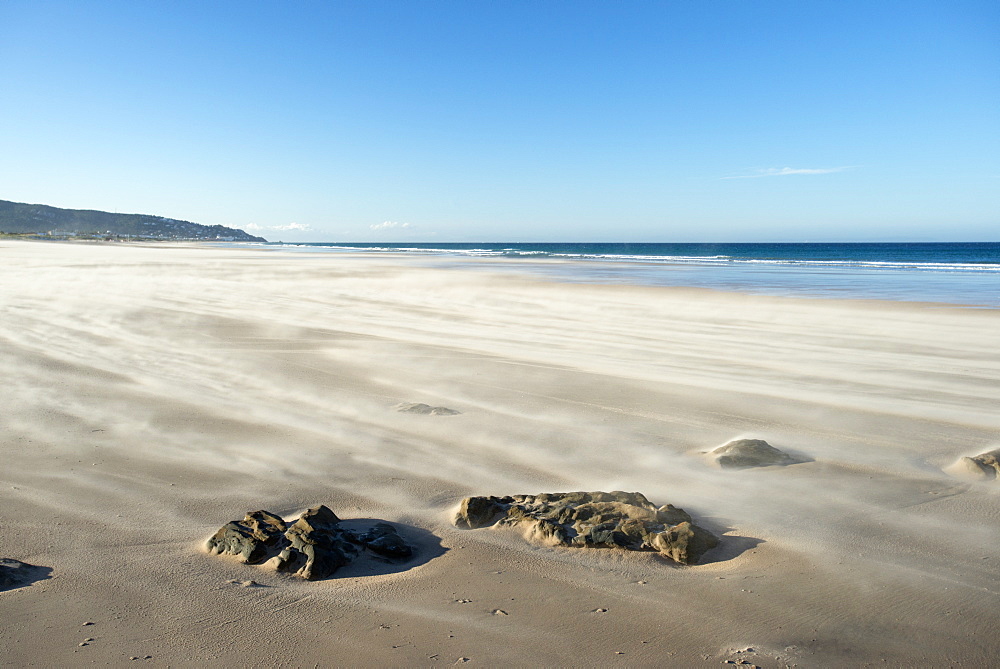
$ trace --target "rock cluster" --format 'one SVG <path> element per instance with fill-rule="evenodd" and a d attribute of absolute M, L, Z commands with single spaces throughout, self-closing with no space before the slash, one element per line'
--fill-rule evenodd
<path fill-rule="evenodd" d="M 397 411 L 405 413 L 411 413 L 425 415 L 457 415 L 461 412 L 445 407 L 435 407 L 422 403 L 401 403 L 394 406 Z"/>
<path fill-rule="evenodd" d="M 738 439 L 730 442 L 714 450 L 710 454 L 719 465 L 724 468 L 743 468 L 793 464 L 797 461 L 787 454 L 773 447 L 764 440 L 754 439 Z"/>
<path fill-rule="evenodd" d="M 656 551 L 680 564 L 694 564 L 708 551 L 720 542 L 715 535 L 693 523 L 689 514 L 671 505 L 656 507 L 642 493 L 614 492 L 578 492 L 496 497 L 470 497 L 463 500 L 454 522 L 459 528 L 474 529 L 496 524 L 518 526 L 529 540 L 547 545 L 575 547 L 602 547 Z"/>
<path fill-rule="evenodd" d="M 962 470 L 978 478 L 985 479 L 994 480 L 1000 477 L 1000 449 L 986 452 L 972 457 L 964 457 L 959 460 L 958 464 Z"/>
<path fill-rule="evenodd" d="M 383 558 L 404 560 L 412 556 L 414 550 L 403 541 L 393 526 L 387 523 L 378 523 L 364 533 L 358 533 L 341 526 L 341 520 L 325 504 L 309 509 L 291 525 L 287 525 L 279 516 L 263 510 L 247 513 L 243 521 L 231 521 L 218 530 L 207 542 L 207 549 L 212 553 L 237 555 L 246 564 L 259 564 L 276 557 L 277 570 L 297 574 L 308 580 L 318 580 L 330 577 L 340 568 L 350 563 L 365 549 Z"/>

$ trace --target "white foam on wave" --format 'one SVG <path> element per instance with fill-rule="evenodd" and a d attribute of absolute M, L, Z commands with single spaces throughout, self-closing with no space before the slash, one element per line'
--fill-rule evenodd
<path fill-rule="evenodd" d="M 370 246 L 343 244 L 306 244 L 284 243 L 280 247 L 310 250 L 336 250 L 373 253 L 404 253 L 474 257 L 543 258 L 609 262 L 628 262 L 709 265 L 761 265 L 880 270 L 899 270 L 929 272 L 1000 273 L 1000 263 L 926 262 L 850 259 L 827 260 L 804 258 L 740 258 L 727 255 L 653 255 L 629 254 L 573 253 L 509 247 L 456 248 L 382 245 Z"/>

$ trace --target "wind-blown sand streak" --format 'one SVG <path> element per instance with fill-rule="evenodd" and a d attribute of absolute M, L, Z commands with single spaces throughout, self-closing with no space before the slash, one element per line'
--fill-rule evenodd
<path fill-rule="evenodd" d="M 0 593 L 5 630 L 0 661 L 9 666 L 124 663 L 134 656 L 161 665 L 424 665 L 436 663 L 714 666 L 733 658 L 768 666 L 989 664 L 1000 650 L 994 627 L 1000 606 L 1000 483 L 967 480 L 944 472 L 958 459 L 1000 447 L 1000 311 L 916 304 L 775 298 L 690 289 L 561 284 L 510 273 L 427 266 L 419 257 L 293 254 L 249 249 L 36 243 L 0 241 L 0 555 L 50 569 L 49 578 Z M 503 529 L 459 530 L 450 521 L 461 498 L 575 490 L 639 490 L 657 505 L 674 503 L 724 540 L 697 566 L 679 568 L 654 554 L 538 547 Z M 226 521 L 263 508 L 290 518 L 322 502 L 347 519 L 388 519 L 419 552 L 410 563 L 349 565 L 330 580 L 310 583 L 206 553 L 203 542 Z M 734 471 L 711 467 L 702 453 L 740 437 L 763 439 L 803 461 L 786 466 Z M 461 412 L 448 417 L 398 412 L 400 403 L 424 403 Z"/>

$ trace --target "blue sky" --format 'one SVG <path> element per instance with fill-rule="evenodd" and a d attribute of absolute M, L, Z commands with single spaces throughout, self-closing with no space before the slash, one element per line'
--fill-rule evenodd
<path fill-rule="evenodd" d="M 758 2 L 368 1 L 354 2 L 63 2 L 3 0 L 0 11 L 0 199 L 165 216 L 247 229 L 273 240 L 358 241 L 752 241 L 1000 240 L 1000 2 Z"/>

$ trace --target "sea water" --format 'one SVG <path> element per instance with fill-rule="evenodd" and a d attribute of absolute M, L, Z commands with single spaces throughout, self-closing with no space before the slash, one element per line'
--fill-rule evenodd
<path fill-rule="evenodd" d="M 266 246 L 312 251 L 336 251 L 415 254 L 430 259 L 449 255 L 448 266 L 455 266 L 454 258 L 467 258 L 475 268 L 474 258 L 497 258 L 504 262 L 488 264 L 490 269 L 505 268 L 549 276 L 564 281 L 700 287 L 788 296 L 939 302 L 1000 309 L 1000 243 L 713 243 L 503 243 L 338 243 L 270 244 Z"/>

